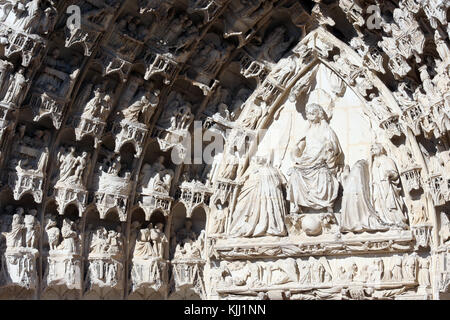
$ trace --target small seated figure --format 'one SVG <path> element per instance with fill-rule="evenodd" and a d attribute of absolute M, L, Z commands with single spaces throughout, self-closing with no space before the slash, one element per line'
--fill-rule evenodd
<path fill-rule="evenodd" d="M 153 165 L 148 164 L 144 164 L 143 168 L 142 168 L 139 180 L 139 186 L 143 192 L 157 192 L 167 194 L 169 194 L 171 183 L 174 173 L 171 169 L 166 169 L 164 165 L 164 157 L 161 155 Z"/>

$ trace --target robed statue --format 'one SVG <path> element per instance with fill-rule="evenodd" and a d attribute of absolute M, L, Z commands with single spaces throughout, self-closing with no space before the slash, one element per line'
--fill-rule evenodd
<path fill-rule="evenodd" d="M 244 182 L 238 198 L 237 204 L 232 216 L 229 235 L 233 237 L 283 236 L 286 235 L 286 228 L 284 222 L 284 218 L 286 214 L 286 205 L 282 189 L 285 180 L 279 170 L 273 167 L 266 158 L 258 156 L 240 180 L 240 182 Z"/>
<path fill-rule="evenodd" d="M 306 106 L 306 116 L 308 123 L 305 132 L 300 138 L 296 149 L 291 153 L 295 164 L 288 172 L 289 180 L 287 194 L 287 198 L 291 203 L 291 212 L 298 213 L 302 212 L 302 207 L 317 210 L 325 209 L 332 214 L 334 203 L 338 195 L 339 185 L 337 174 L 342 166 L 343 158 L 343 153 L 337 135 L 329 125 L 325 112 L 320 105 L 312 103 Z"/>

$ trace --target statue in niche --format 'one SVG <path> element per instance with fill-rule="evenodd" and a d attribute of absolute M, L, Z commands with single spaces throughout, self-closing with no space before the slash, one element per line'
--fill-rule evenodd
<path fill-rule="evenodd" d="M 14 168 L 18 173 L 25 170 L 32 174 L 42 174 L 45 172 L 46 168 L 49 151 L 48 149 L 50 137 L 49 131 L 36 130 L 33 132 L 34 136 L 30 137 L 26 132 L 26 125 L 19 125 L 17 132 L 17 145 L 15 156 L 10 163 L 10 168 Z M 29 149 L 34 149 L 33 153 L 29 155 Z"/>
<path fill-rule="evenodd" d="M 102 176 L 104 172 L 105 173 L 112 176 L 124 178 L 128 180 L 131 174 L 128 167 L 125 163 L 121 162 L 122 159 L 120 154 L 115 154 L 105 150 L 106 156 L 99 165 L 98 169 L 98 173 Z"/>
<path fill-rule="evenodd" d="M 187 130 L 190 125 L 194 119 L 191 109 L 192 105 L 184 100 L 180 93 L 173 91 L 167 99 L 167 103 L 164 109 L 164 112 L 160 118 L 158 122 L 159 126 L 170 131 Z"/>
<path fill-rule="evenodd" d="M 25 227 L 23 223 L 23 210 L 22 208 L 18 208 L 16 213 L 13 215 L 11 225 L 11 231 L 7 232 L 5 235 L 7 248 L 14 248 L 23 247 L 24 241 L 24 231 Z"/>
<path fill-rule="evenodd" d="M 21 207 L 18 207 L 15 214 L 12 217 L 10 231 L 4 233 L 7 248 L 18 248 L 22 247 L 35 249 L 38 247 L 38 243 L 40 235 L 40 223 L 35 217 L 37 214 L 37 210 L 33 209 L 28 210 L 28 214 L 25 214 L 25 210 Z M 13 208 L 11 207 L 6 210 L 12 212 Z"/>
<path fill-rule="evenodd" d="M 398 86 L 397 91 L 393 92 L 395 97 L 399 103 L 402 108 L 407 108 L 415 105 L 415 102 L 413 96 L 413 91 L 410 87 L 414 84 L 410 81 L 406 81 L 398 84 Z"/>
<path fill-rule="evenodd" d="M 221 117 L 225 118 L 224 115 L 220 114 L 219 112 L 219 108 L 220 104 L 225 106 L 221 108 L 223 109 L 227 109 L 228 112 L 228 105 L 231 98 L 229 89 L 223 87 L 219 87 L 211 98 L 209 102 L 208 106 L 205 110 L 205 114 L 212 116 L 216 114 L 221 116 Z"/>
<path fill-rule="evenodd" d="M 61 148 L 57 156 L 57 157 L 59 164 L 60 173 L 59 174 L 59 178 L 58 182 L 63 182 L 69 178 L 72 173 L 72 170 L 75 165 L 76 162 L 75 147 L 70 147 L 68 152 L 65 155 L 64 148 Z"/>
<path fill-rule="evenodd" d="M 115 287 L 120 280 L 122 268 L 121 262 L 119 262 L 112 260 L 106 261 L 103 259 L 97 259 L 91 256 L 96 254 L 114 256 L 122 255 L 124 239 L 121 232 L 121 228 L 119 225 L 116 230 L 111 230 L 107 231 L 103 226 L 99 226 L 94 232 L 90 231 L 88 240 L 89 260 L 88 278 L 91 282 L 97 282 L 99 281 L 107 283 L 111 287 Z"/>
<path fill-rule="evenodd" d="M 207 74 L 214 74 L 217 68 L 221 63 L 224 58 L 226 58 L 227 54 L 232 47 L 228 46 L 226 49 L 218 45 L 211 41 L 207 41 L 203 46 L 198 52 L 192 61 L 192 66 L 201 71 Z"/>
<path fill-rule="evenodd" d="M 392 34 L 397 41 L 398 49 L 406 59 L 412 55 L 416 56 L 415 57 L 417 62 L 420 63 L 421 61 L 420 55 L 422 54 L 425 42 L 425 36 L 421 29 L 419 24 L 414 17 L 413 13 L 407 10 L 398 8 L 393 11 L 393 17 L 398 27 L 392 29 Z"/>
<path fill-rule="evenodd" d="M 76 254 L 80 252 L 80 246 L 81 236 L 78 227 L 76 223 L 64 217 L 63 224 L 61 230 L 57 227 L 57 223 L 54 217 L 49 214 L 46 218 L 47 222 L 45 229 L 47 236 L 50 251 L 56 251 L 54 250 L 62 251 L 69 254 Z M 62 239 L 61 243 L 60 241 L 61 237 Z"/>
<path fill-rule="evenodd" d="M 142 122 L 146 124 L 148 123 L 154 112 L 156 107 L 159 102 L 159 95 L 160 91 L 157 89 L 153 91 L 153 94 L 147 91 L 141 94 L 141 97 L 139 98 L 133 103 L 128 107 L 122 110 L 121 112 L 125 120 L 133 123 Z"/>
<path fill-rule="evenodd" d="M 229 211 L 229 207 L 221 204 L 216 204 L 216 209 L 214 215 L 214 219 L 212 219 L 212 221 L 209 233 L 213 235 L 214 234 L 222 234 L 225 232 L 225 228 L 228 215 Z"/>
<path fill-rule="evenodd" d="M 426 207 L 423 203 L 417 204 L 419 205 L 414 205 L 414 203 L 411 203 L 410 208 L 410 212 L 414 213 L 413 214 L 411 224 L 414 225 L 424 224 L 428 222 L 429 218 L 428 211 Z"/>
<path fill-rule="evenodd" d="M 171 239 L 180 245 L 180 243 L 182 244 L 194 241 L 197 239 L 197 235 L 192 229 L 192 222 L 189 218 L 184 221 L 184 226 L 176 232 L 175 237 Z M 174 244 L 173 242 L 172 247 Z"/>
<path fill-rule="evenodd" d="M 74 254 L 79 252 L 79 243 L 80 239 L 76 229 L 76 223 L 66 218 L 63 221 L 63 225 L 61 229 L 61 235 L 63 239 L 58 249 L 65 251 L 65 252 Z"/>
<path fill-rule="evenodd" d="M 376 95 L 375 93 L 371 93 L 369 96 L 369 100 L 370 112 L 374 115 L 376 116 L 379 121 L 383 121 L 393 116 L 393 114 L 389 107 L 384 103 L 380 96 Z"/>
<path fill-rule="evenodd" d="M 145 41 L 148 35 L 148 30 L 142 22 L 138 17 L 134 17 L 130 15 L 128 15 L 124 17 L 118 22 L 118 27 L 120 31 L 129 36 L 140 41 Z"/>
<path fill-rule="evenodd" d="M 107 246 L 106 242 L 107 236 L 107 231 L 104 227 L 100 227 L 95 230 L 90 232 L 89 237 L 89 253 L 98 254 L 105 253 L 107 250 Z"/>
<path fill-rule="evenodd" d="M 446 171 L 450 161 L 450 152 L 444 147 L 440 141 L 439 139 L 436 145 L 437 150 L 435 154 L 434 155 L 430 155 L 422 146 L 421 148 L 422 150 L 429 160 L 428 167 L 431 175 L 440 175 L 445 174 Z"/>
<path fill-rule="evenodd" d="M 337 136 L 328 124 L 324 110 L 319 104 L 310 104 L 306 106 L 306 115 L 308 123 L 305 133 L 300 139 L 296 149 L 292 155 L 296 165 L 288 171 L 289 180 L 288 187 L 287 198 L 291 203 L 291 212 L 301 212 L 301 207 L 311 208 L 317 210 L 326 209 L 329 213 L 333 212 L 334 202 L 338 195 L 339 183 L 337 179 L 337 174 L 342 165 L 343 159 L 343 153 Z"/>
<path fill-rule="evenodd" d="M 138 257 L 146 259 L 150 257 L 163 258 L 164 256 L 164 247 L 168 241 L 163 231 L 164 227 L 164 223 L 157 223 L 154 227 L 151 222 L 148 227 L 140 230 L 136 234 L 136 239 L 133 245 L 133 257 Z"/>
<path fill-rule="evenodd" d="M 133 253 L 133 257 L 137 257 L 146 258 L 154 256 L 154 253 L 152 245 L 150 239 L 150 228 L 153 226 L 150 224 L 148 228 L 140 229 L 134 247 Z"/>
<path fill-rule="evenodd" d="M 232 216 L 229 234 L 233 237 L 283 236 L 287 233 L 284 222 L 284 218 L 287 212 L 282 187 L 286 182 L 279 170 L 273 167 L 265 157 L 257 156 L 256 158 L 239 181 L 243 186 L 238 198 L 237 204 Z"/>
<path fill-rule="evenodd" d="M 121 227 L 117 226 L 116 230 L 109 230 L 108 232 L 107 241 L 108 249 L 108 253 L 113 254 L 119 254 L 123 252 L 123 246 L 124 240 L 123 236 L 121 232 Z"/>
<path fill-rule="evenodd" d="M 50 251 L 57 250 L 57 247 L 59 243 L 60 237 L 60 230 L 57 226 L 57 221 L 50 215 L 51 216 L 46 216 L 47 223 L 45 227 L 45 229 L 47 236 Z"/>
<path fill-rule="evenodd" d="M 174 259 L 201 259 L 203 255 L 202 253 L 204 248 L 206 235 L 205 230 L 202 230 L 198 236 L 196 232 L 192 228 L 192 221 L 190 218 L 186 218 L 184 222 L 184 226 L 178 230 L 172 235 L 171 240 L 171 249 L 174 254 Z"/>
<path fill-rule="evenodd" d="M 274 71 L 273 78 L 277 80 L 278 84 L 284 87 L 288 84 L 289 80 L 290 80 L 298 73 L 300 66 L 302 65 L 297 63 L 298 57 L 295 55 L 291 55 L 290 57 L 284 58 L 280 64 L 280 67 Z"/>
<path fill-rule="evenodd" d="M 263 110 L 261 106 L 254 104 L 253 104 L 247 115 L 246 115 L 242 121 L 242 126 L 243 126 L 248 129 L 252 130 L 256 129 L 258 122 L 262 116 L 263 114 Z"/>
<path fill-rule="evenodd" d="M 74 174 L 75 180 L 74 179 L 75 184 L 82 185 L 86 184 L 85 183 L 85 179 L 87 171 L 89 156 L 87 152 L 83 152 L 81 156 L 77 158 L 76 167 Z"/>
<path fill-rule="evenodd" d="M 444 33 L 441 29 L 437 29 L 434 34 L 434 40 L 436 44 L 436 50 L 444 63 L 448 61 L 450 61 L 450 49 L 449 49 L 447 44 L 445 32 Z"/>
<path fill-rule="evenodd" d="M 191 112 L 191 108 L 189 103 L 184 104 L 186 105 L 182 105 L 173 111 L 171 116 L 170 117 L 170 126 L 169 130 L 186 130 L 192 122 L 193 120 L 193 115 Z"/>
<path fill-rule="evenodd" d="M 39 222 L 35 217 L 37 213 L 36 209 L 32 209 L 28 211 L 30 214 L 25 215 L 24 219 L 25 235 L 25 246 L 28 248 L 37 248 L 38 244 L 37 242 L 39 238 L 40 230 L 40 224 Z"/>
<path fill-rule="evenodd" d="M 51 68 L 47 68 L 37 76 L 36 86 L 40 88 L 44 91 L 48 93 L 64 97 L 68 90 L 71 84 L 75 78 L 80 69 L 76 69 L 73 74 L 69 76 L 65 75 L 64 76 L 60 73 L 67 73 L 68 68 L 64 67 L 65 65 L 64 60 L 56 58 L 59 56 L 59 50 L 55 49 L 53 52 L 54 57 L 47 56 L 46 61 Z M 54 72 L 56 71 L 52 69 L 55 68 L 61 72 Z"/>
<path fill-rule="evenodd" d="M 7 103 L 11 103 L 17 106 L 23 100 L 23 96 L 27 87 L 27 81 L 24 75 L 24 69 L 20 68 L 17 72 L 10 76 L 9 86 L 5 95 L 3 101 Z"/>
<path fill-rule="evenodd" d="M 234 180 L 236 177 L 237 172 L 239 165 L 239 151 L 235 150 L 236 146 L 232 145 L 227 148 L 227 152 L 225 157 L 224 166 L 224 167 L 221 173 L 221 178 L 227 179 L 230 180 Z"/>
<path fill-rule="evenodd" d="M 134 250 L 137 239 L 138 238 L 141 224 L 139 221 L 133 221 L 130 227 L 129 244 L 127 248 L 128 249 L 128 253 L 129 259 L 133 259 L 132 258 L 134 254 Z"/>
<path fill-rule="evenodd" d="M 231 121 L 234 114 L 229 112 L 227 104 L 221 103 L 217 106 L 217 111 L 215 114 L 227 121 Z"/>
<path fill-rule="evenodd" d="M 88 101 L 82 113 L 81 118 L 92 119 L 100 119 L 105 122 L 112 108 L 112 103 L 110 94 L 105 94 L 100 87 L 96 87 L 94 91 L 94 97 Z"/>
<path fill-rule="evenodd" d="M 234 35 L 245 35 L 259 19 L 273 7 L 272 1 L 246 0 L 240 0 L 236 2 L 233 2 L 233 6 L 232 15 L 225 15 L 225 36 L 228 37 Z"/>
<path fill-rule="evenodd" d="M 70 147 L 68 152 L 64 152 L 64 148 L 61 148 L 57 156 L 57 160 L 59 164 L 60 173 L 59 174 L 59 178 L 57 182 L 58 185 L 64 184 L 71 185 L 81 186 L 85 186 L 86 181 L 87 177 L 90 158 L 87 152 L 83 152 L 81 156 L 76 157 L 74 147 Z"/>
<path fill-rule="evenodd" d="M 374 207 L 381 220 L 384 223 L 392 227 L 403 229 L 407 229 L 406 218 L 403 212 L 404 204 L 403 200 L 400 194 L 401 190 L 399 175 L 397 168 L 393 160 L 387 156 L 385 149 L 380 143 L 374 143 L 371 148 L 372 157 L 371 166 L 371 176 L 372 182 L 371 191 Z"/>
<path fill-rule="evenodd" d="M 269 33 L 263 44 L 261 48 L 260 55 L 258 58 L 267 61 L 277 62 L 283 55 L 286 51 L 290 45 L 292 40 L 288 36 L 286 40 L 286 35 L 288 35 L 288 30 L 285 26 L 279 26 Z"/>
<path fill-rule="evenodd" d="M 244 107 L 245 101 L 250 97 L 251 93 L 250 89 L 245 88 L 241 88 L 237 93 L 231 104 L 231 110 L 234 114 L 234 118 L 236 118 L 240 113 Z"/>
<path fill-rule="evenodd" d="M 172 14 L 167 17 L 167 21 L 171 21 L 168 25 L 169 30 L 166 30 L 165 35 L 158 41 L 164 45 L 170 45 L 174 43 L 179 37 L 183 32 L 183 30 L 186 30 L 193 25 L 192 20 L 190 20 L 187 14 L 183 13 L 176 17 L 174 16 L 176 11 L 172 11 Z"/>
<path fill-rule="evenodd" d="M 106 253 L 111 254 L 115 254 L 123 252 L 123 237 L 121 232 L 121 228 L 119 225 L 116 230 L 106 230 L 104 226 L 100 226 L 93 232 L 91 232 L 90 237 L 89 252 L 95 254 L 104 254 Z"/>
<path fill-rule="evenodd" d="M 430 273 L 430 269 L 429 271 L 430 265 L 430 260 L 427 258 L 421 258 L 419 261 L 418 281 L 420 286 L 425 287 L 429 287 L 431 286 Z"/>
<path fill-rule="evenodd" d="M 61 57 L 61 53 L 59 49 L 57 48 L 56 48 L 52 50 L 51 55 L 49 55 L 45 58 L 45 62 L 46 66 L 53 68 L 62 72 L 69 73 L 71 72 L 71 69 L 66 61 Z"/>
<path fill-rule="evenodd" d="M 206 234 L 203 229 L 200 234 L 196 240 L 192 240 L 191 238 L 185 238 L 182 242 L 177 244 L 175 250 L 174 255 L 174 259 L 202 259 L 203 255 L 203 251 L 205 244 L 205 240 Z"/>
<path fill-rule="evenodd" d="M 150 231 L 150 238 L 153 242 L 153 250 L 154 254 L 158 257 L 163 258 L 164 254 L 164 249 L 165 245 L 169 242 L 164 232 L 164 224 L 160 222 L 158 222 Z"/>
<path fill-rule="evenodd" d="M 101 165 L 100 166 L 100 171 L 102 171 L 107 173 L 111 175 L 118 176 L 121 171 L 122 168 L 121 157 L 120 155 L 109 155 L 103 160 Z"/>
<path fill-rule="evenodd" d="M 168 194 L 170 190 L 172 178 L 173 178 L 174 174 L 173 170 L 165 168 L 164 164 L 164 156 L 159 156 L 156 162 L 152 165 L 145 163 L 142 169 L 139 180 L 139 185 L 144 193 L 146 189 L 149 192 L 157 192 L 161 193 Z"/>
<path fill-rule="evenodd" d="M 371 202 L 369 181 L 370 177 L 368 163 L 364 160 L 358 160 L 350 171 L 348 166 L 346 166 L 343 177 L 343 196 L 341 213 L 340 228 L 342 232 L 386 231 L 390 228 L 382 222 Z"/>
<path fill-rule="evenodd" d="M 49 7 L 44 10 L 44 15 L 41 19 L 41 21 L 39 25 L 39 28 L 38 33 L 44 34 L 48 34 L 52 29 L 54 26 L 56 22 L 56 18 L 57 12 L 55 8 L 53 3 L 52 6 L 53 7 Z"/>
<path fill-rule="evenodd" d="M 400 167 L 402 170 L 406 170 L 412 168 L 418 167 L 419 166 L 416 162 L 413 154 L 411 150 L 408 146 L 402 145 L 399 148 L 399 155 Z"/>
<path fill-rule="evenodd" d="M 3 97 L 3 95 L 8 87 L 8 83 L 11 76 L 11 72 L 12 72 L 14 68 L 13 64 L 7 61 L 3 60 L 0 59 L 0 97 Z"/>

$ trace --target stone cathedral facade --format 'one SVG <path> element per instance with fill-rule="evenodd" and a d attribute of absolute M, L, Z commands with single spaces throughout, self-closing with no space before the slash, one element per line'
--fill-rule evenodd
<path fill-rule="evenodd" d="M 450 299 L 450 1 L 431 0 L 0 0 L 0 299 Z"/>

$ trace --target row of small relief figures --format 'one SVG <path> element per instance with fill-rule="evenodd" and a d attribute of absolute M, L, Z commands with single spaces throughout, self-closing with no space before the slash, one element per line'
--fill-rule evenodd
<path fill-rule="evenodd" d="M 20 207 L 15 209 L 11 206 L 6 206 L 5 213 L 1 217 L 1 242 L 5 252 L 30 252 L 37 256 L 41 231 L 41 225 L 36 216 L 38 211 L 34 209 L 27 210 L 26 215 L 24 209 Z M 49 254 L 61 254 L 71 257 L 81 255 L 82 231 L 81 220 L 73 221 L 67 218 L 62 219 L 62 228 L 58 227 L 57 219 L 51 215 L 45 215 L 45 221 L 43 247 L 48 247 Z M 147 259 L 154 258 L 164 259 L 166 246 L 169 242 L 164 232 L 164 224 L 160 222 L 143 227 L 137 221 L 132 223 L 128 251 L 131 259 Z M 125 258 L 124 242 L 126 241 L 120 226 L 115 229 L 99 226 L 95 227 L 89 224 L 85 233 L 85 251 L 90 256 L 105 256 L 116 257 L 119 261 Z M 186 220 L 184 226 L 177 230 L 171 240 L 171 245 L 175 259 L 201 259 L 204 245 L 204 230 L 198 234 L 192 230 L 192 224 L 190 220 Z"/>
<path fill-rule="evenodd" d="M 47 214 L 43 235 L 43 249 L 45 254 L 48 242 L 48 255 L 44 254 L 44 280 L 46 287 L 58 286 L 64 284 L 70 288 L 81 289 L 81 280 L 85 278 L 86 288 L 103 287 L 119 290 L 123 288 L 124 280 L 125 260 L 129 258 L 133 290 L 143 285 L 155 286 L 155 290 L 168 283 L 167 275 L 166 246 L 169 242 L 164 233 L 164 224 L 160 222 L 143 227 L 137 222 L 133 222 L 127 255 L 124 248 L 125 239 L 119 227 L 115 229 L 89 225 L 85 233 L 85 253 L 88 263 L 88 268 L 85 276 L 81 268 L 81 250 L 83 241 L 81 220 L 73 221 L 67 218 L 62 218 L 62 229 L 58 227 L 59 223 L 55 217 Z M 36 210 L 30 209 L 24 217 L 25 209 L 18 207 L 15 214 L 1 215 L 2 227 L 1 233 L 2 251 L 2 265 L 0 281 L 1 286 L 16 285 L 31 289 L 37 288 L 39 277 L 37 273 L 38 267 L 40 224 L 36 217 Z M 192 230 L 190 220 L 186 220 L 185 225 L 175 232 L 171 241 L 173 261 L 182 264 L 187 261 L 196 262 L 204 257 L 205 232 L 196 233 Z M 13 210 L 9 205 L 7 212 Z"/>
<path fill-rule="evenodd" d="M 233 262 L 221 261 L 217 269 L 213 269 L 212 276 L 218 283 L 218 288 L 243 287 L 255 288 L 267 286 L 282 285 L 294 283 L 306 286 L 314 285 L 318 286 L 345 283 L 361 283 L 368 284 L 399 283 L 418 284 L 423 287 L 431 286 L 430 275 L 430 258 L 421 258 L 414 253 L 386 258 L 371 258 L 371 262 L 367 264 L 351 259 L 345 259 L 341 263 L 336 260 L 329 263 L 325 257 L 317 259 L 311 257 L 307 260 L 290 258 L 267 262 L 259 262 L 241 261 Z"/>

